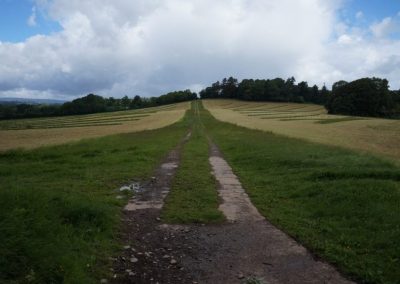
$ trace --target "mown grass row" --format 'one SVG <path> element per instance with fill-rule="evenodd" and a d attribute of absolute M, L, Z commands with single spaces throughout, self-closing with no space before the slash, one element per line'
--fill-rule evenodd
<path fill-rule="evenodd" d="M 279 116 L 271 116 L 260 117 L 260 119 L 266 120 L 270 119 L 271 120 L 277 119 L 280 120 L 290 118 L 305 118 L 314 117 L 321 120 L 321 118 L 318 118 L 323 114 L 318 113 L 316 114 L 311 114 L 295 115 L 297 114 L 281 116 L 280 117 L 278 113 L 277 115 Z M 339 121 L 334 121 L 337 122 L 341 122 Z"/>
<path fill-rule="evenodd" d="M 238 176 L 254 204 L 266 218 L 305 245 L 318 255 L 334 264 L 342 271 L 362 283 L 400 283 L 400 168 L 393 163 L 380 158 L 342 149 L 285 137 L 266 132 L 248 129 L 217 121 L 210 115 L 204 112 L 203 121 L 207 129 Z"/>
<path fill-rule="evenodd" d="M 0 129 L 5 130 L 39 129 L 72 127 L 93 126 L 120 125 L 125 122 L 135 121 L 161 111 L 173 110 L 177 105 L 169 105 L 167 106 L 137 110 L 120 111 L 116 112 L 86 115 L 66 116 L 60 117 L 40 118 L 30 119 L 12 120 L 0 121 Z"/>
<path fill-rule="evenodd" d="M 247 113 L 246 115 L 251 117 L 254 116 L 261 116 L 261 118 L 268 118 L 270 115 L 271 117 L 278 116 L 288 116 L 288 117 L 296 115 L 297 116 L 319 115 L 323 115 L 326 113 L 320 112 L 302 112 L 304 113 L 298 112 L 265 112 L 261 113 Z"/>
<path fill-rule="evenodd" d="M 37 129 L 60 128 L 72 127 L 95 126 L 119 125 L 125 122 L 137 121 L 146 116 L 142 116 L 138 117 L 127 117 L 123 119 L 113 119 L 101 120 L 103 119 L 95 120 L 87 120 L 68 122 L 69 121 L 57 122 L 54 121 L 46 123 L 35 123 L 23 125 L 9 126 L 6 127 L 5 130 L 12 130 L 33 129 Z"/>
<path fill-rule="evenodd" d="M 220 108 L 228 109 L 239 112 L 241 114 L 246 115 L 250 117 L 256 117 L 262 119 L 272 119 L 282 121 L 309 120 L 321 124 L 329 124 L 363 119 L 358 117 L 337 117 L 333 116 L 325 117 L 320 117 L 327 115 L 321 106 L 316 107 L 312 105 L 274 104 L 270 104 L 266 103 L 262 104 L 237 104 L 231 103 L 222 105 L 226 107 L 222 107 Z M 229 107 L 225 106 L 229 105 Z"/>
<path fill-rule="evenodd" d="M 212 223 L 221 222 L 224 218 L 222 213 L 218 209 L 219 204 L 217 190 L 217 184 L 215 179 L 211 173 L 211 167 L 209 163 L 209 145 L 205 130 L 201 122 L 200 115 L 198 111 L 198 102 L 192 102 L 191 116 L 192 122 L 191 137 L 184 146 L 180 166 L 174 179 L 170 193 L 167 198 L 162 214 L 163 220 L 169 223 Z"/>
<path fill-rule="evenodd" d="M 120 221 L 120 209 L 125 201 L 117 199 L 115 190 L 131 179 L 139 180 L 148 178 L 163 156 L 174 147 L 187 131 L 188 123 L 186 119 L 171 126 L 154 131 L 146 131 L 137 133 L 117 135 L 29 151 L 17 151 L 0 152 L 0 283 L 97 283 L 106 272 L 105 265 L 117 246 L 116 237 Z"/>
<path fill-rule="evenodd" d="M 307 110 L 297 110 L 299 109 L 294 110 L 290 110 L 284 109 L 286 110 L 277 111 L 271 110 L 255 110 L 249 111 L 251 110 L 244 111 L 240 111 L 240 113 L 245 114 L 261 114 L 259 115 L 266 114 L 276 114 L 276 113 L 280 114 L 301 113 L 299 114 L 304 113 L 321 112 L 321 111 L 321 109 Z M 326 113 L 324 112 L 322 112 L 322 113 Z"/>

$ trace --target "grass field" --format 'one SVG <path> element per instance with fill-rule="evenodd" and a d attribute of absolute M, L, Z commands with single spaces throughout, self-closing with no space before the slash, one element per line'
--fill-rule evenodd
<path fill-rule="evenodd" d="M 162 215 L 164 221 L 171 223 L 216 223 L 224 220 L 223 214 L 218 209 L 219 202 L 216 187 L 216 181 L 214 177 L 211 173 L 211 167 L 208 160 L 209 152 L 209 145 L 204 128 L 201 122 L 197 103 L 193 103 L 189 116 L 192 120 L 191 137 L 189 141 L 184 145 L 181 164 L 175 177 L 172 186 L 171 191 L 166 200 Z"/>
<path fill-rule="evenodd" d="M 44 118 L 30 119 L 10 120 L 0 121 L 0 151 L 18 148 L 23 148 L 30 149 L 48 145 L 60 144 L 79 140 L 83 138 L 92 138 L 121 133 L 127 133 L 160 128 L 167 126 L 176 122 L 183 117 L 186 110 L 190 107 L 189 103 L 178 104 L 135 110 L 85 115 Z"/>
<path fill-rule="evenodd" d="M 305 245 L 318 255 L 329 261 L 361 283 L 397 283 L 400 278 L 400 168 L 393 163 L 373 156 L 352 151 L 277 135 L 270 132 L 253 130 L 227 123 L 218 122 L 203 110 L 202 118 L 207 130 L 218 145 L 242 183 L 254 204 L 266 218 Z"/>
<path fill-rule="evenodd" d="M 227 122 L 254 129 L 269 131 L 291 137 L 305 139 L 314 142 L 344 147 L 369 152 L 400 160 L 400 120 L 395 120 L 328 115 L 323 107 L 309 104 L 246 102 L 234 100 L 205 100 L 204 104 L 217 119 Z"/>
<path fill-rule="evenodd" d="M 202 107 L 201 102 L 192 103 L 192 110 L 178 123 L 155 130 L 121 134 L 29 150 L 11 150 L 0 152 L 0 282 L 19 283 L 95 283 L 108 272 L 104 268 L 117 247 L 116 236 L 120 222 L 120 211 L 126 200 L 117 199 L 115 189 L 132 179 L 139 180 L 148 178 L 163 156 L 176 145 L 187 132 L 188 128 L 192 128 L 192 136 L 183 149 L 182 160 L 163 211 L 163 220 L 170 222 L 217 222 L 223 220 L 221 213 L 216 210 L 218 203 L 215 179 L 210 175 L 208 136 L 216 143 L 239 178 L 254 204 L 267 219 L 311 249 L 314 253 L 336 265 L 339 269 L 362 283 L 397 283 L 400 278 L 400 168 L 393 160 L 377 157 L 382 152 L 356 146 L 362 136 L 371 134 L 371 140 L 377 139 L 378 134 L 385 134 L 388 142 L 397 121 L 366 119 L 318 114 L 318 119 L 302 116 L 324 111 L 318 106 L 293 104 L 249 103 L 223 100 L 205 102 L 211 113 L 238 124 L 242 117 L 247 128 L 216 120 Z M 342 133 L 354 145 L 338 144 L 350 148 L 371 151 L 374 155 L 325 144 L 337 144 L 334 133 Z M 172 112 L 183 112 L 189 104 L 181 104 L 178 110 L 163 110 L 145 118 L 168 119 Z M 3 132 L 25 133 L 25 143 L 29 145 L 31 131 L 52 131 L 57 129 L 32 129 L 28 130 L 8 130 Z M 69 134 L 71 129 L 86 129 L 82 127 L 71 128 L 59 128 Z M 300 140 L 288 137 L 303 133 Z M 320 134 L 323 144 L 305 140 L 318 140 Z M 264 131 L 249 129 L 258 126 Z M 90 126 L 101 130 L 105 126 Z M 352 137 L 351 129 L 358 129 Z M 313 138 L 306 138 L 308 131 Z M 382 145 L 385 149 L 395 146 Z"/>
<path fill-rule="evenodd" d="M 117 199 L 115 190 L 131 179 L 139 180 L 148 178 L 163 156 L 179 142 L 188 129 L 187 119 L 171 126 L 157 130 L 117 135 L 31 150 L 13 150 L 0 153 L 0 283 L 98 283 L 100 278 L 108 272 L 104 268 L 109 256 L 113 254 L 117 245 L 116 235 L 119 227 L 121 206 L 127 201 Z M 163 112 L 167 121 L 169 113 Z"/>

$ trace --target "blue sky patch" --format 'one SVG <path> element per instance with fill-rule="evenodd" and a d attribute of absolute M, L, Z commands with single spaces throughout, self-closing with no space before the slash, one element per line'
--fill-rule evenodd
<path fill-rule="evenodd" d="M 23 41 L 31 36 L 38 34 L 49 34 L 61 30 L 60 26 L 57 22 L 53 21 L 44 15 L 40 10 L 36 10 L 35 25 L 29 25 L 28 20 L 35 8 L 33 2 L 29 0 L 0 0 L 0 41 L 5 42 L 19 42 Z"/>
<path fill-rule="evenodd" d="M 348 24 L 353 25 L 357 25 L 364 28 L 368 28 L 372 24 L 378 22 L 387 17 L 396 18 L 400 18 L 400 1 L 396 0 L 346 0 L 346 4 L 340 12 L 340 18 Z"/>

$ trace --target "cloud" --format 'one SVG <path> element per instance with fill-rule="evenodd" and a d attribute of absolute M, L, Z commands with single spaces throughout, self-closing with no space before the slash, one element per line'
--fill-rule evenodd
<path fill-rule="evenodd" d="M 32 10 L 32 12 L 27 21 L 27 24 L 32 27 L 36 26 L 37 25 L 36 18 L 36 7 L 33 7 Z"/>
<path fill-rule="evenodd" d="M 294 75 L 299 80 L 306 80 L 313 84 L 330 84 L 337 80 L 367 75 L 386 74 L 399 86 L 398 61 L 392 59 L 399 55 L 398 42 L 384 40 L 383 33 L 380 39 L 371 39 L 362 31 L 358 31 L 340 21 L 337 13 L 343 1 L 309 0 L 217 0 L 118 0 L 114 1 L 100 0 L 36 0 L 36 8 L 61 25 L 62 31 L 48 35 L 37 35 L 19 43 L 0 43 L 0 96 L 22 93 L 34 97 L 73 97 L 92 92 L 107 96 L 159 95 L 168 91 L 192 87 L 197 90 L 223 77 L 232 75 L 240 78 L 268 78 L 280 76 L 284 78 Z M 386 69 L 381 65 L 385 62 L 392 62 Z"/>
<path fill-rule="evenodd" d="M 370 77 L 374 76 L 388 79 L 392 89 L 398 89 L 400 86 L 400 41 L 386 38 L 371 38 L 366 31 L 361 31 L 356 29 L 340 36 L 337 41 L 328 43 L 321 54 L 305 64 L 303 70 L 298 72 L 306 78 L 313 78 L 322 80 L 329 85 L 336 81 L 343 80 L 349 81 L 364 77 Z"/>
<path fill-rule="evenodd" d="M 375 23 L 370 26 L 370 28 L 372 32 L 375 37 L 383 37 L 387 36 L 392 33 L 396 31 L 397 27 L 397 24 L 391 17 L 387 17 L 382 20 L 382 21 Z"/>
<path fill-rule="evenodd" d="M 356 16 L 356 19 L 362 19 L 364 17 L 364 13 L 362 11 L 358 11 L 355 16 Z"/>

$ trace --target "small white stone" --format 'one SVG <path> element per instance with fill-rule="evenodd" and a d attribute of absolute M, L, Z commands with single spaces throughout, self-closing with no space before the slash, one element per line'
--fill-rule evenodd
<path fill-rule="evenodd" d="M 131 191 L 131 188 L 128 186 L 122 186 L 122 188 L 121 186 L 119 190 L 122 192 L 125 191 Z"/>

